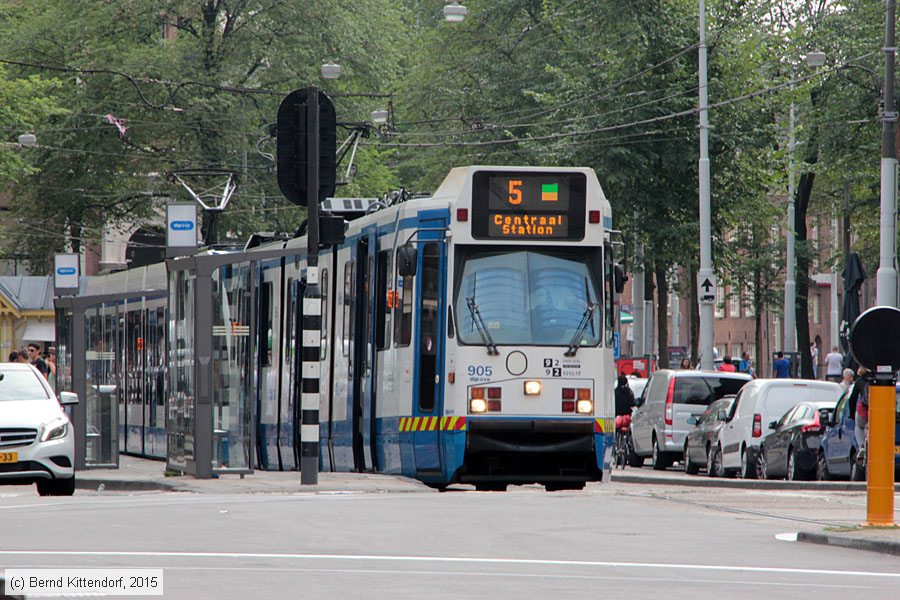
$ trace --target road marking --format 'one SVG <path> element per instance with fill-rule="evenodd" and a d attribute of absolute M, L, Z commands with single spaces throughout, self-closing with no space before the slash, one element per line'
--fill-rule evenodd
<path fill-rule="evenodd" d="M 0 550 L 0 555 L 33 556 L 93 556 L 116 557 L 149 557 L 255 559 L 308 560 L 403 562 L 424 562 L 474 564 L 499 564 L 559 566 L 577 566 L 609 568 L 664 569 L 698 571 L 743 572 L 812 575 L 875 577 L 900 579 L 900 573 L 773 567 L 663 563 L 648 563 L 601 561 L 467 557 L 320 554 L 268 553 L 188 552 L 156 551 L 65 551 L 43 550 Z"/>

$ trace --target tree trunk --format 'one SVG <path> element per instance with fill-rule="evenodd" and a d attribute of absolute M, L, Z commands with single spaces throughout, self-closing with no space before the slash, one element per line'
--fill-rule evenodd
<path fill-rule="evenodd" d="M 650 306 L 655 306 L 654 299 L 655 286 L 654 277 L 655 264 L 647 264 L 644 272 L 645 284 L 645 293 L 644 300 L 651 302 Z M 658 314 L 654 313 L 650 324 L 651 326 L 650 331 L 644 330 L 644 339 L 648 342 L 644 349 L 644 353 L 652 358 L 653 352 L 653 327 L 658 320 Z M 646 324 L 646 309 L 644 312 Z"/>
<path fill-rule="evenodd" d="M 697 272 L 693 263 L 691 263 L 688 270 L 689 284 L 690 291 L 689 298 L 690 352 L 692 366 L 698 364 L 699 346 L 699 308 L 698 301 Z"/>
<path fill-rule="evenodd" d="M 811 250 L 807 240 L 807 232 L 806 219 L 815 176 L 815 172 L 809 172 L 801 175 L 797 191 L 795 207 L 796 255 L 797 268 L 796 273 L 797 290 L 796 321 L 797 343 L 801 358 L 800 371 L 800 376 L 805 379 L 814 379 L 812 360 L 810 351 L 809 308 L 808 298 L 810 279 L 809 274 Z"/>
<path fill-rule="evenodd" d="M 669 368 L 668 343 L 668 322 L 667 315 L 668 311 L 669 287 L 666 275 L 667 271 L 667 266 L 655 261 L 654 270 L 656 279 L 657 303 L 657 313 L 658 350 L 658 368 Z"/>

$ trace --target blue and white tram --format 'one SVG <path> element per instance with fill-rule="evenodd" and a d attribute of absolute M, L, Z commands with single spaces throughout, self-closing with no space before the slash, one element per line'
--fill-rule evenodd
<path fill-rule="evenodd" d="M 327 470 L 357 470 L 404 474 L 440 488 L 455 482 L 473 483 L 480 489 L 505 488 L 507 484 L 540 483 L 552 489 L 582 486 L 587 481 L 608 479 L 613 435 L 613 340 L 617 273 L 610 240 L 611 210 L 593 170 L 586 168 L 469 167 L 453 169 L 433 196 L 395 204 L 349 222 L 345 242 L 320 257 L 323 299 L 322 366 L 320 418 L 322 467 Z M 276 324 L 262 324 L 272 340 L 286 334 L 282 353 L 298 355 L 303 263 L 302 259 L 285 262 L 285 274 L 262 266 L 260 293 L 281 300 L 287 314 Z M 268 386 L 286 386 L 278 396 L 285 398 L 290 387 L 299 388 L 296 360 L 281 360 L 270 352 L 271 365 L 289 369 L 279 377 L 264 369 L 259 373 L 260 437 L 269 441 L 268 456 L 284 436 L 298 442 L 299 421 L 295 409 L 267 404 Z M 305 237 L 287 242 L 301 255 Z M 263 468 L 288 468 L 282 455 L 281 464 L 262 464 Z M 266 292 L 268 283 L 281 288 L 280 293 Z"/>

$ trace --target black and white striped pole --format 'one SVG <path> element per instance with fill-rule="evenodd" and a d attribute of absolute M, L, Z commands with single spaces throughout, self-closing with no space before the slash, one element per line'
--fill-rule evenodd
<path fill-rule="evenodd" d="M 317 88 L 312 86 L 307 89 L 306 115 L 307 173 L 307 261 L 306 284 L 303 302 L 303 339 L 302 362 L 301 403 L 301 485 L 314 485 L 318 483 L 319 447 L 320 335 L 321 329 L 321 303 L 318 262 L 319 236 L 319 93 Z"/>

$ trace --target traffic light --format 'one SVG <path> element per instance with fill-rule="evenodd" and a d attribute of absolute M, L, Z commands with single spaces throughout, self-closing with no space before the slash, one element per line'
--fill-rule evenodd
<path fill-rule="evenodd" d="M 300 89 L 292 92 L 285 97 L 278 109 L 276 125 L 277 151 L 277 180 L 281 191 L 289 201 L 302 206 L 308 206 L 307 177 L 307 137 L 310 133 L 307 129 L 307 117 L 306 110 L 308 98 L 308 89 Z M 315 132 L 319 137 L 319 201 L 334 194 L 336 182 L 336 115 L 333 103 L 325 94 L 319 92 L 319 131 Z"/>

